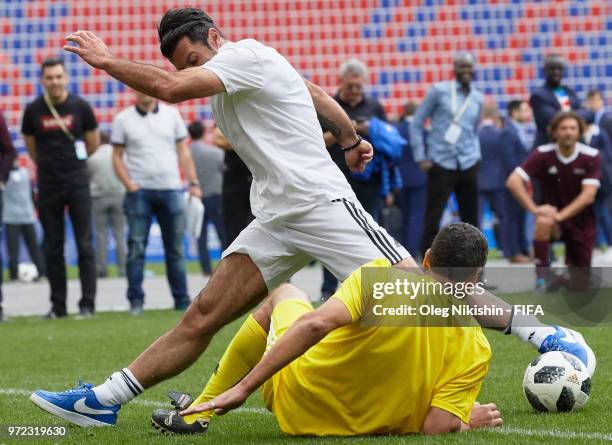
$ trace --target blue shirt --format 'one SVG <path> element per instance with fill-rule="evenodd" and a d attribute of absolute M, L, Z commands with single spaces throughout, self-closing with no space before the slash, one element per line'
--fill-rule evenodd
<path fill-rule="evenodd" d="M 450 170 L 466 170 L 475 165 L 481 158 L 478 136 L 478 127 L 480 119 L 481 108 L 484 101 L 484 95 L 472 87 L 469 94 L 471 98 L 470 102 L 457 123 L 462 130 L 456 144 L 452 145 L 445 141 L 444 135 L 454 119 L 451 102 L 451 88 L 457 88 L 457 110 L 461 109 L 468 96 L 463 92 L 459 83 L 455 81 L 448 81 L 434 84 L 427 94 L 426 98 L 418 108 L 413 118 L 410 130 L 411 143 L 415 162 L 419 162 L 428 159 L 443 168 Z M 424 122 L 427 118 L 431 118 L 431 131 L 427 139 L 427 151 L 425 150 L 424 135 Z"/>

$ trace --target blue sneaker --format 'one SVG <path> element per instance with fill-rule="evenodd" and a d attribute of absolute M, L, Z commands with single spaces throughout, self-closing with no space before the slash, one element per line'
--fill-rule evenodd
<path fill-rule="evenodd" d="M 115 426 L 117 419 L 117 413 L 120 409 L 121 405 L 106 406 L 101 404 L 96 397 L 91 384 L 86 384 L 81 381 L 78 387 L 62 392 L 37 391 L 31 395 L 30 399 L 35 405 L 48 412 L 75 424 L 83 427 L 92 426 Z"/>
<path fill-rule="evenodd" d="M 578 358 L 585 366 L 591 377 L 593 376 L 596 366 L 596 359 L 592 350 L 588 345 L 581 334 L 573 330 L 567 328 L 556 326 L 550 326 L 556 329 L 556 333 L 549 335 L 544 339 L 539 348 L 539 353 L 544 353 L 552 351 L 561 351 L 569 353 Z"/>

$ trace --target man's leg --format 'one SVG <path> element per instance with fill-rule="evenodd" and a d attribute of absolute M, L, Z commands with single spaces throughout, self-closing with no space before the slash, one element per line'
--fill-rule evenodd
<path fill-rule="evenodd" d="M 96 285 L 97 278 L 96 273 L 95 255 L 92 245 L 91 197 L 88 187 L 80 187 L 71 191 L 68 199 L 69 215 L 71 219 L 73 231 L 78 253 L 79 274 L 81 285 L 82 297 L 79 303 L 80 310 L 93 312 L 95 309 Z"/>
<path fill-rule="evenodd" d="M 534 240 L 533 243 L 536 268 L 536 275 L 538 283 L 538 286 L 545 283 L 548 278 L 550 262 L 550 242 L 555 233 L 556 223 L 551 217 L 545 216 L 537 216 L 535 222 Z"/>
<path fill-rule="evenodd" d="M 92 197 L 92 207 L 95 227 L 96 249 L 96 267 L 98 276 L 107 276 L 107 235 L 108 231 L 107 224 L 107 217 L 105 205 L 103 197 Z"/>
<path fill-rule="evenodd" d="M 476 227 L 479 227 L 478 212 L 478 178 L 479 164 L 477 164 L 472 167 L 464 171 L 458 172 L 459 179 L 458 180 L 454 190 L 456 195 L 461 221 L 471 224 Z"/>
<path fill-rule="evenodd" d="M 206 275 L 211 275 L 212 270 L 209 257 L 208 248 L 208 223 L 210 220 L 210 207 L 207 202 L 207 198 L 203 198 L 202 201 L 204 205 L 205 209 L 205 215 L 200 235 L 198 239 L 198 252 L 201 269 L 202 273 Z"/>
<path fill-rule="evenodd" d="M 9 262 L 9 271 L 11 280 L 16 280 L 18 277 L 19 247 L 20 237 L 19 238 L 20 232 L 19 225 L 13 224 L 5 224 L 6 232 L 7 247 Z"/>
<path fill-rule="evenodd" d="M 63 190 L 47 190 L 41 189 L 39 193 L 39 215 L 44 233 L 44 245 L 45 259 L 47 266 L 47 272 L 51 293 L 52 313 L 58 316 L 64 316 L 67 314 L 66 309 L 66 297 L 67 289 L 64 250 L 64 238 L 65 234 L 64 217 L 64 212 L 66 203 Z"/>
<path fill-rule="evenodd" d="M 109 211 L 110 220 L 116 244 L 116 263 L 119 275 L 123 276 L 126 272 L 126 258 L 125 235 L 125 215 L 123 209 L 123 195 L 117 195 L 110 198 Z"/>
<path fill-rule="evenodd" d="M 421 252 L 423 256 L 433 241 L 439 229 L 440 221 L 449 197 L 452 191 L 455 187 L 457 172 L 444 169 L 434 164 L 428 173 L 427 188 L 427 198 L 426 209 L 424 219 L 424 226 L 423 235 L 421 243 Z"/>
<path fill-rule="evenodd" d="M 132 193 L 126 193 L 124 200 L 124 210 L 127 218 L 128 226 L 128 254 L 126 264 L 126 275 L 128 283 L 127 297 L 133 310 L 141 310 L 144 302 L 144 292 L 142 288 L 146 248 L 148 241 L 149 232 L 152 220 L 152 210 L 147 197 L 148 191 L 144 190 L 139 190 Z"/>
<path fill-rule="evenodd" d="M 185 220 L 184 205 L 181 191 L 155 191 L 156 198 L 154 202 L 154 210 L 160 227 L 163 242 L 167 277 L 174 300 L 176 309 L 185 309 L 189 303 L 185 266 L 183 251 L 183 238 L 185 230 Z"/>

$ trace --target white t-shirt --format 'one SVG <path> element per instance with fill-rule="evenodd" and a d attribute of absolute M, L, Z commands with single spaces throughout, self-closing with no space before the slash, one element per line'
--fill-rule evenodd
<path fill-rule="evenodd" d="M 144 189 L 161 190 L 174 190 L 182 188 L 179 171 L 176 143 L 187 137 L 187 130 L 184 122 L 177 108 L 163 104 L 159 104 L 155 111 L 143 114 L 134 105 L 120 112 L 113 120 L 111 139 L 111 143 L 125 147 L 125 162 L 131 180 Z"/>
<path fill-rule="evenodd" d="M 344 176 L 331 158 L 326 148 L 311 96 L 302 78 L 286 59 L 275 50 L 251 39 L 225 43 L 214 57 L 202 66 L 217 75 L 224 84 L 226 91 L 212 97 L 212 108 L 217 125 L 252 173 L 253 179 L 250 196 L 252 212 L 260 222 L 267 223 L 308 211 L 320 202 L 341 198 L 350 198 L 355 195 Z"/>

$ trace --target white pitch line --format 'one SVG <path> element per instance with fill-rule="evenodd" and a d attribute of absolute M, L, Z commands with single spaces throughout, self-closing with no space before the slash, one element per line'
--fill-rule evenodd
<path fill-rule="evenodd" d="M 574 439 L 597 440 L 601 441 L 612 442 L 612 434 L 595 432 L 578 432 L 554 430 L 537 430 L 508 427 L 502 427 L 500 428 L 493 428 L 486 430 L 488 432 L 506 435 L 519 435 L 537 437 L 551 437 L 565 439 Z M 30 390 L 11 388 L 0 388 L 0 395 L 10 395 L 29 396 L 34 392 Z M 134 399 L 130 404 L 152 407 L 165 407 L 164 403 L 160 401 L 154 401 L 143 399 Z M 237 413 L 243 412 L 267 415 L 272 415 L 271 412 L 263 408 L 239 408 L 233 411 Z"/>
<path fill-rule="evenodd" d="M 131 404 L 152 407 L 157 408 L 161 408 L 168 407 L 168 404 L 161 401 L 155 401 L 143 399 L 135 399 L 128 403 Z M 7 395 L 30 396 L 34 391 L 22 389 L 14 388 L 0 388 L 0 396 Z M 238 413 L 242 412 L 244 413 L 267 414 L 273 414 L 266 409 L 262 408 L 248 407 L 239 408 L 233 411 Z"/>
<path fill-rule="evenodd" d="M 578 432 L 554 430 L 536 430 L 508 427 L 503 427 L 501 428 L 494 428 L 486 430 L 489 432 L 510 435 L 515 434 L 538 437 L 552 437 L 566 439 L 585 439 L 612 442 L 612 434 L 593 432 Z"/>

